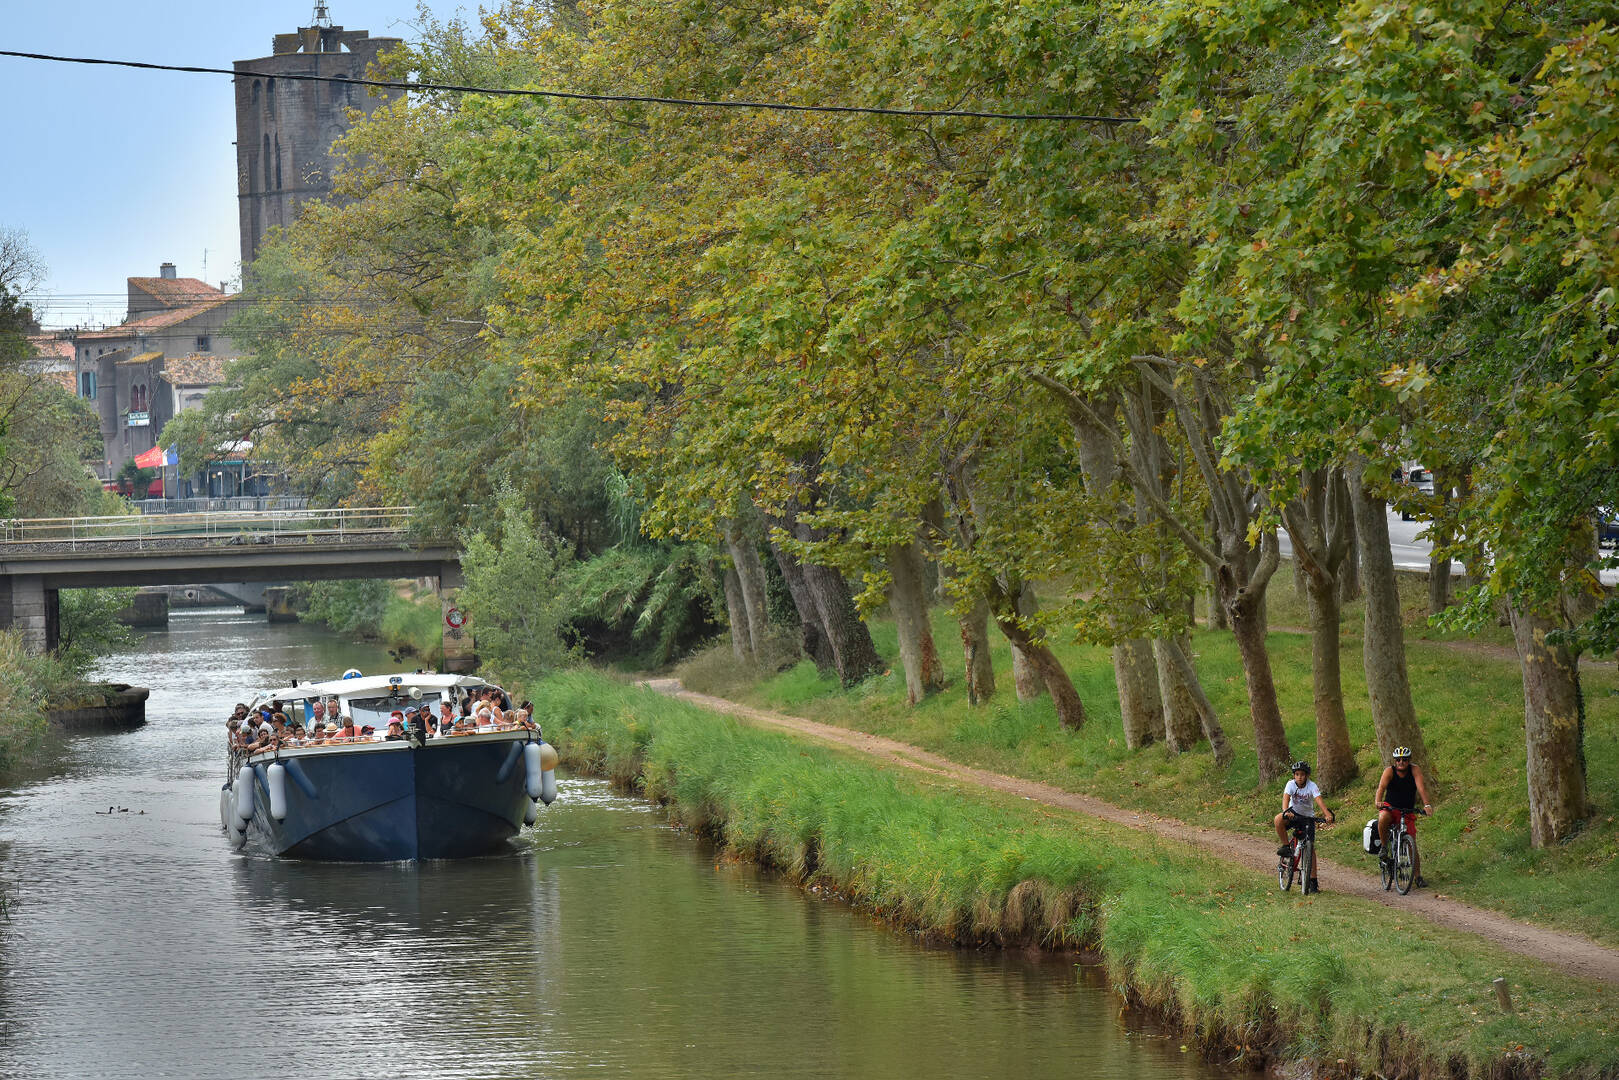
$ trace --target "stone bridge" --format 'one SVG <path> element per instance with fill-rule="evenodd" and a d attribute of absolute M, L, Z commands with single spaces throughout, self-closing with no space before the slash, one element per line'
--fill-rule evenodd
<path fill-rule="evenodd" d="M 32 650 L 54 649 L 59 640 L 59 592 L 63 589 L 237 582 L 420 577 L 437 577 L 447 614 L 453 591 L 462 585 L 459 546 L 441 538 L 425 537 L 410 529 L 410 507 L 282 510 L 0 521 L 0 628 L 19 628 Z M 445 640 L 446 664 L 470 655 L 470 637 L 456 629 Z"/>

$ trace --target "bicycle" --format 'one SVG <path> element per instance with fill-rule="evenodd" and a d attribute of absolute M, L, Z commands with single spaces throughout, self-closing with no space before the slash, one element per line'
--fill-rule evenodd
<path fill-rule="evenodd" d="M 1401 895 L 1408 895 L 1415 882 L 1416 876 L 1415 872 L 1417 852 L 1415 835 L 1407 830 L 1405 813 L 1426 816 L 1426 812 L 1418 807 L 1408 811 L 1397 810 L 1385 803 L 1379 806 L 1379 810 L 1387 808 L 1396 814 L 1397 821 L 1390 829 L 1389 842 L 1379 851 L 1379 862 L 1382 884 L 1387 892 L 1392 886 Z"/>
<path fill-rule="evenodd" d="M 1311 891 L 1309 873 L 1314 864 L 1314 833 L 1317 819 L 1295 815 L 1291 820 L 1289 829 L 1292 840 L 1290 853 L 1279 859 L 1277 871 L 1279 888 L 1283 891 L 1289 891 L 1295 878 L 1299 877 L 1303 879 L 1302 891 L 1308 895 Z"/>

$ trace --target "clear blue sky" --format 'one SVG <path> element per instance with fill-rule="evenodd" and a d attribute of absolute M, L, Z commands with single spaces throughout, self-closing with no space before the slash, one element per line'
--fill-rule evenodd
<path fill-rule="evenodd" d="M 175 262 L 180 276 L 203 277 L 216 285 L 239 276 L 233 94 L 230 77 L 101 68 L 0 58 L 0 101 L 7 102 L 0 170 L 0 227 L 25 230 L 45 265 L 48 280 L 30 297 L 47 327 L 117 322 L 123 317 L 126 277 L 156 275 L 162 262 Z M 116 0 L 12 0 L 0 25 L 0 49 L 227 68 L 235 61 L 269 55 L 272 36 L 310 23 L 315 5 L 307 0 L 278 0 L 254 4 L 174 0 L 158 5 Z M 377 36 L 418 37 L 416 0 L 329 0 L 333 22 Z M 452 0 L 436 0 L 426 6 L 438 18 L 449 18 L 466 5 Z"/>

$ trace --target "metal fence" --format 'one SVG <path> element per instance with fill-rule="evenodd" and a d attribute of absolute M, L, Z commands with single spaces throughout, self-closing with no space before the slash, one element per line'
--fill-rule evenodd
<path fill-rule="evenodd" d="M 255 497 L 243 496 L 227 498 L 210 498 L 204 497 L 140 500 L 134 504 L 139 513 L 146 515 L 161 515 L 228 511 L 233 512 L 275 510 L 308 510 L 308 498 L 288 496 L 267 496 Z"/>
<path fill-rule="evenodd" d="M 117 544 L 136 548 L 174 546 L 174 541 L 197 540 L 209 543 L 234 542 L 270 543 L 298 539 L 308 542 L 343 542 L 347 540 L 376 540 L 382 536 L 404 534 L 409 530 L 412 506 L 370 508 L 283 509 L 125 515 L 106 517 L 15 519 L 0 521 L 0 543 L 78 546 Z"/>

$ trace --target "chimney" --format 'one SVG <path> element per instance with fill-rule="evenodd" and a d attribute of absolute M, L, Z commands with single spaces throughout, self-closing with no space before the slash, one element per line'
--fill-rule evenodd
<path fill-rule="evenodd" d="M 167 280 L 174 280 L 178 277 L 175 264 L 168 262 L 164 262 L 160 268 L 160 278 Z"/>

